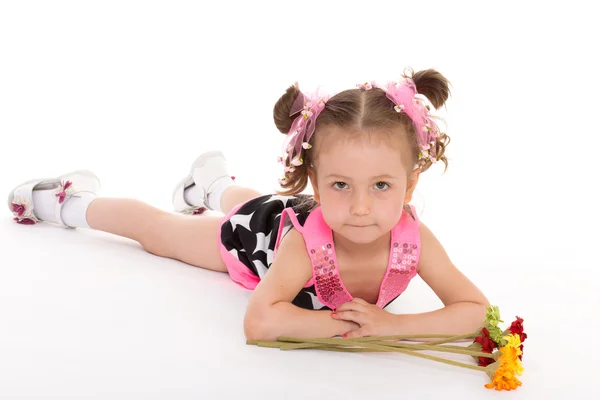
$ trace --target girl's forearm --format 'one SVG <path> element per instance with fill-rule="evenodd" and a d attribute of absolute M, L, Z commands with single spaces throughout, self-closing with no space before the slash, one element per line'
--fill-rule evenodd
<path fill-rule="evenodd" d="M 459 302 L 434 311 L 424 313 L 412 314 L 400 314 L 396 315 L 397 327 L 396 334 L 401 335 L 408 334 L 464 334 L 474 332 L 481 326 L 485 318 L 486 312 L 486 305 L 468 302 Z M 430 341 L 438 339 L 416 338 L 415 341 Z"/>
<path fill-rule="evenodd" d="M 269 314 L 260 325 L 261 327 L 259 332 L 253 332 L 248 339 L 257 340 L 266 340 L 273 341 L 282 336 L 302 338 L 328 338 L 336 336 L 340 336 L 349 331 L 358 327 L 355 323 L 348 321 L 344 321 L 333 319 L 329 310 L 311 310 L 303 309 L 287 302 L 279 302 L 270 307 Z"/>

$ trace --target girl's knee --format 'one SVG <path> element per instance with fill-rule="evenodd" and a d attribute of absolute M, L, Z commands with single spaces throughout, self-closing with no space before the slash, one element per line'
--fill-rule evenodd
<path fill-rule="evenodd" d="M 176 215 L 163 212 L 159 212 L 152 216 L 151 220 L 147 222 L 147 226 L 141 233 L 138 241 L 145 251 L 152 254 L 163 257 L 171 257 L 173 253 L 173 249 L 168 238 L 172 235 L 172 228 L 170 227 L 173 223 L 173 219 L 177 218 Z"/>

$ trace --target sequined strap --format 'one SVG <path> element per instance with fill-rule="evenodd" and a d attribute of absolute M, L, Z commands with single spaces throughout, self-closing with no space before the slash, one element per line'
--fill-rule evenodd
<path fill-rule="evenodd" d="M 322 303 L 331 309 L 335 309 L 342 304 L 352 300 L 352 296 L 347 291 L 343 285 L 338 272 L 337 261 L 332 243 L 327 243 L 320 246 L 310 248 L 309 253 L 313 270 L 313 278 L 316 292 Z"/>
<path fill-rule="evenodd" d="M 419 224 L 414 207 L 411 205 L 411 211 L 415 217 L 415 221 L 407 212 L 403 213 L 400 221 L 392 231 L 392 240 L 387 272 L 381 285 L 377 306 L 383 308 L 405 291 L 408 285 L 417 272 L 417 268 L 420 256 L 420 241 Z"/>
<path fill-rule="evenodd" d="M 325 305 L 331 309 L 335 309 L 342 304 L 352 300 L 352 296 L 347 291 L 343 284 L 339 275 L 336 255 L 333 243 L 333 238 L 331 230 L 322 217 L 321 209 L 317 208 L 311 212 L 304 226 L 306 234 L 304 236 L 313 271 L 313 281 L 318 298 Z"/>

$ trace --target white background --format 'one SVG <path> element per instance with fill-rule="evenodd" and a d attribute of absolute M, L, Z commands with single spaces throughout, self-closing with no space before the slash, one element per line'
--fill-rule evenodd
<path fill-rule="evenodd" d="M 322 85 L 336 91 L 369 79 L 397 79 L 404 68 L 436 68 L 452 82 L 452 96 L 442 113 L 452 140 L 447 152 L 452 162 L 447 172 L 437 165 L 422 176 L 416 200 L 421 219 L 436 233 L 457 266 L 480 286 L 508 323 L 517 315 L 523 317 L 528 338 L 525 344 L 523 385 L 511 398 L 581 398 L 599 393 L 595 380 L 598 289 L 594 274 L 600 265 L 597 258 L 598 200 L 597 194 L 598 100 L 597 14 L 582 2 L 447 2 L 369 1 L 356 4 L 335 1 L 263 2 L 103 1 L 0 2 L 0 187 L 6 194 L 24 180 L 55 176 L 81 167 L 94 171 L 102 180 L 104 196 L 135 197 L 169 210 L 171 191 L 200 152 L 215 149 L 225 150 L 238 181 L 266 192 L 274 190 L 280 171 L 276 162 L 283 137 L 272 123 L 272 106 L 295 80 L 306 90 Z M 284 352 L 245 345 L 241 321 L 250 293 L 232 283 L 227 276 L 148 255 L 130 241 L 90 231 L 66 231 L 49 225 L 25 226 L 14 224 L 7 210 L 0 222 L 0 399 L 79 399 L 318 398 L 498 398 L 504 396 L 482 387 L 489 380 L 481 373 L 400 355 L 360 355 L 312 351 Z M 393 312 L 422 312 L 442 305 L 419 278 L 392 307 Z"/>

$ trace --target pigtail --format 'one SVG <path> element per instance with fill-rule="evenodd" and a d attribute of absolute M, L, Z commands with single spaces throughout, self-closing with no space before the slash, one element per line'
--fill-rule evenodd
<path fill-rule="evenodd" d="M 290 116 L 290 112 L 295 102 L 302 94 L 298 86 L 298 82 L 291 85 L 276 103 L 273 110 L 273 116 L 276 127 L 282 133 L 287 135 L 296 116 Z"/>
<path fill-rule="evenodd" d="M 450 95 L 450 82 L 441 73 L 433 69 L 428 69 L 414 73 L 412 70 L 405 71 L 404 77 L 412 79 L 415 84 L 418 93 L 424 95 L 436 110 L 444 106 Z M 440 131 L 438 136 L 434 144 L 434 154 L 436 154 L 436 159 L 443 162 L 445 166 L 444 172 L 448 169 L 448 158 L 444 155 L 446 148 L 450 142 L 450 137 L 443 132 Z M 429 160 L 420 167 L 422 172 L 428 169 L 433 163 Z"/>
<path fill-rule="evenodd" d="M 286 90 L 285 94 L 282 95 L 276 103 L 273 110 L 273 116 L 275 125 L 279 131 L 285 135 L 289 133 L 291 127 L 300 110 L 296 113 L 291 115 L 292 109 L 298 100 L 300 96 L 304 96 L 300 90 L 297 81 Z M 299 194 L 307 188 L 309 177 L 308 168 L 312 163 L 312 157 L 311 152 L 307 152 L 304 156 L 304 161 L 301 165 L 295 166 L 293 171 L 288 171 L 285 175 L 285 179 L 280 181 L 280 185 L 283 189 L 276 192 L 281 195 L 295 195 Z"/>
<path fill-rule="evenodd" d="M 404 73 L 404 77 L 411 78 L 415 84 L 417 92 L 425 96 L 433 106 L 435 109 L 439 109 L 445 104 L 449 97 L 450 93 L 449 87 L 450 85 L 448 80 L 439 72 L 433 69 L 426 69 L 428 70 L 419 71 L 415 73 L 411 70 L 407 71 L 413 76 L 407 75 L 407 72 Z"/>

